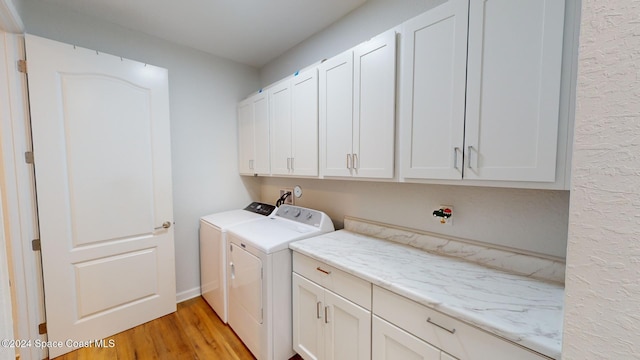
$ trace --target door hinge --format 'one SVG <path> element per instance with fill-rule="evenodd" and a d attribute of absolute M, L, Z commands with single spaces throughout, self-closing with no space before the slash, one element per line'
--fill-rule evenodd
<path fill-rule="evenodd" d="M 39 324 L 38 327 L 39 334 L 42 335 L 47 333 L 47 326 L 46 322 Z"/>
<path fill-rule="evenodd" d="M 17 63 L 18 71 L 22 73 L 27 73 L 27 64 L 26 60 L 18 60 Z"/>
<path fill-rule="evenodd" d="M 32 240 L 32 250 L 35 251 L 40 251 L 41 249 L 41 243 L 40 239 L 36 239 Z"/>
<path fill-rule="evenodd" d="M 28 151 L 26 152 L 25 153 L 25 162 L 28 164 L 34 164 L 34 155 L 32 151 Z"/>

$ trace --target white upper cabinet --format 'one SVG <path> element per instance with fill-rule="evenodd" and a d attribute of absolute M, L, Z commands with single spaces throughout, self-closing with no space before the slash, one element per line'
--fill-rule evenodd
<path fill-rule="evenodd" d="M 291 153 L 290 170 L 293 175 L 308 176 L 318 176 L 318 115 L 318 76 L 317 69 L 314 68 L 297 74 L 292 80 L 292 144 Z"/>
<path fill-rule="evenodd" d="M 321 175 L 326 176 L 377 178 L 394 178 L 395 102 L 395 86 L 396 60 L 395 31 L 391 30 L 353 49 L 326 61 L 319 67 L 320 109 L 320 159 Z"/>
<path fill-rule="evenodd" d="M 318 176 L 318 83 L 317 70 L 313 68 L 275 85 L 269 89 L 269 93 L 271 117 L 271 169 L 272 175 Z"/>
<path fill-rule="evenodd" d="M 269 89 L 269 95 L 271 118 L 271 171 L 273 175 L 288 175 L 290 171 L 292 136 L 292 114 L 291 85 L 291 81 L 284 81 Z"/>
<path fill-rule="evenodd" d="M 562 126 L 560 110 L 560 98 L 565 8 L 564 0 L 451 0 L 403 24 L 401 61 L 400 154 L 401 167 L 400 178 L 405 181 L 416 179 L 454 180 L 464 179 L 462 183 L 479 184 L 478 180 L 494 180 L 493 186 L 518 186 L 514 182 L 529 182 L 525 187 L 536 187 L 533 182 L 555 184 L 559 144 L 559 130 Z M 559 179 L 564 182 L 564 173 Z"/>
<path fill-rule="evenodd" d="M 555 178 L 558 132 L 559 110 L 565 1 L 561 0 L 472 0 L 470 4 L 466 122 L 465 131 L 465 178 L 472 179 L 553 182 Z"/>
<path fill-rule="evenodd" d="M 353 138 L 353 51 L 348 51 L 324 62 L 319 68 L 319 90 L 320 140 L 320 157 L 321 175 L 328 176 L 351 176 L 351 162 Z"/>
<path fill-rule="evenodd" d="M 467 44 L 468 0 L 452 0 L 440 6 L 404 23 L 402 28 L 401 59 L 401 122 L 400 127 L 401 139 L 401 171 L 404 176 L 410 178 L 445 179 L 462 179 L 464 122 Z"/>
<path fill-rule="evenodd" d="M 269 107 L 267 93 L 259 93 L 239 103 L 238 108 L 239 159 L 239 173 L 245 175 L 265 175 L 270 173 L 269 138 Z"/>

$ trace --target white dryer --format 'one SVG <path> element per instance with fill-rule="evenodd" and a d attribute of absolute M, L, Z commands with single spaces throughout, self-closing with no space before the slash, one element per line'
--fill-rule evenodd
<path fill-rule="evenodd" d="M 290 242 L 334 231 L 333 223 L 327 215 L 319 211 L 284 204 L 272 215 L 266 218 L 229 229 L 228 236 L 228 245 L 229 324 L 236 333 L 258 360 L 277 360 L 288 359 L 294 355 L 292 343 L 292 256 L 288 246 Z"/>
<path fill-rule="evenodd" d="M 265 218 L 275 210 L 275 206 L 261 203 L 253 202 L 244 209 L 226 211 L 205 216 L 200 219 L 199 239 L 200 243 L 200 261 L 201 291 L 202 295 L 224 323 L 227 323 L 228 315 L 227 277 L 226 272 L 227 267 L 226 252 L 227 247 L 226 232 L 230 227 Z"/>

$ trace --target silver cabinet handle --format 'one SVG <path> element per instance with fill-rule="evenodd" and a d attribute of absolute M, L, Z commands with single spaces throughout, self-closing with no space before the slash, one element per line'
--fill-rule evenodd
<path fill-rule="evenodd" d="M 325 323 L 328 324 L 329 322 L 329 306 L 325 306 L 324 311 Z"/>
<path fill-rule="evenodd" d="M 291 158 L 288 157 L 287 160 L 287 169 L 290 170 L 291 168 L 290 164 Z"/>
<path fill-rule="evenodd" d="M 467 151 L 468 149 L 468 155 L 467 157 L 468 163 L 467 165 L 470 170 L 472 168 L 471 163 L 471 154 L 473 147 L 474 146 L 469 145 Z"/>
<path fill-rule="evenodd" d="M 155 227 L 154 230 L 166 229 L 170 228 L 172 224 L 171 223 L 170 221 L 166 221 L 159 227 Z"/>
<path fill-rule="evenodd" d="M 357 154 L 353 154 L 352 157 L 353 155 L 353 168 L 356 169 L 358 168 L 358 158 Z"/>
<path fill-rule="evenodd" d="M 347 154 L 346 157 L 346 165 L 347 169 L 351 169 L 351 154 Z"/>
<path fill-rule="evenodd" d="M 293 172 L 294 168 L 294 159 L 293 157 L 289 159 L 291 159 L 291 169 Z"/>
<path fill-rule="evenodd" d="M 317 304 L 317 319 L 321 319 L 322 317 L 321 310 L 322 306 L 322 302 L 318 301 Z"/>
<path fill-rule="evenodd" d="M 451 329 L 451 330 L 447 328 L 432 321 L 430 317 L 428 317 L 427 322 L 446 331 L 452 334 L 453 334 L 457 331 L 456 330 L 455 328 Z"/>
<path fill-rule="evenodd" d="M 453 164 L 454 169 L 458 169 L 458 164 L 457 160 L 458 156 L 457 155 L 460 150 L 460 148 L 458 147 L 454 147 L 454 166 Z"/>

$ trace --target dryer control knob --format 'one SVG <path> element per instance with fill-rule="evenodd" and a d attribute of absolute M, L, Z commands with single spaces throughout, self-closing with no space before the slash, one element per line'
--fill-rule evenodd
<path fill-rule="evenodd" d="M 299 217 L 301 213 L 301 210 L 299 209 L 295 209 L 294 214 L 293 213 L 294 217 Z"/>

